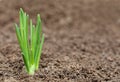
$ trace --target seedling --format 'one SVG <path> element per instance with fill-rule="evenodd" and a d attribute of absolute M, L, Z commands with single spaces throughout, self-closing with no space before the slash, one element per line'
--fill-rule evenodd
<path fill-rule="evenodd" d="M 16 23 L 15 25 L 16 29 L 16 33 L 17 37 L 22 53 L 23 60 L 27 71 L 29 73 L 27 74 L 34 75 L 35 71 L 38 70 L 39 66 L 39 62 L 42 50 L 42 48 L 44 41 L 44 36 L 42 32 L 41 21 L 39 13 L 37 16 L 37 21 L 36 25 L 33 25 L 32 20 L 30 20 L 30 26 L 29 23 L 29 17 L 21 8 L 19 12 L 20 25 L 19 27 Z"/>

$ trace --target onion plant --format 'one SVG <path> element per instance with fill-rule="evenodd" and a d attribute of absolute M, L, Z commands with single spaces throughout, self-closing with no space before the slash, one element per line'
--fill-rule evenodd
<path fill-rule="evenodd" d="M 29 21 L 29 16 L 21 9 L 20 8 L 19 15 L 20 22 L 19 27 L 16 23 L 15 25 L 16 29 L 16 33 L 17 37 L 21 50 L 23 59 L 26 69 L 28 73 L 28 74 L 32 75 L 34 74 L 37 69 L 38 71 L 39 66 L 39 62 L 42 50 L 42 48 L 44 41 L 44 36 L 42 32 L 41 21 L 39 13 L 37 16 L 37 21 L 36 25 L 33 25 L 32 20 Z"/>

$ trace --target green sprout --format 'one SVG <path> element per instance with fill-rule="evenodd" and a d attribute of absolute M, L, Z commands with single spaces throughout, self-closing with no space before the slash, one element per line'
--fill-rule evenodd
<path fill-rule="evenodd" d="M 16 29 L 16 33 L 17 37 L 22 53 L 23 60 L 27 71 L 29 73 L 27 74 L 34 75 L 35 71 L 38 70 L 39 66 L 40 56 L 41 56 L 42 48 L 44 41 L 44 36 L 42 32 L 41 21 L 39 13 L 37 16 L 37 22 L 36 26 L 34 25 L 33 24 L 31 19 L 30 22 L 30 26 L 29 23 L 29 17 L 21 8 L 19 14 L 20 18 L 19 16 L 20 20 L 19 19 L 20 23 L 20 28 L 16 23 L 15 25 Z"/>

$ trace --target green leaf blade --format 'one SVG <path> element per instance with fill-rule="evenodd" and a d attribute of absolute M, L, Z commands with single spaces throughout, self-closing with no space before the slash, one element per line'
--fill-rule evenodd
<path fill-rule="evenodd" d="M 38 13 L 37 19 L 37 23 L 35 27 L 33 24 L 31 19 L 30 22 L 30 27 L 29 26 L 29 17 L 21 8 L 19 14 L 20 27 L 20 29 L 16 23 L 15 26 L 17 38 L 22 52 L 22 54 L 23 59 L 27 72 L 32 75 L 34 74 L 35 70 L 37 70 L 39 66 L 39 62 L 41 54 L 44 41 L 44 35 L 42 33 L 42 29 L 40 16 Z M 29 32 L 29 27 L 30 29 L 30 30 Z"/>

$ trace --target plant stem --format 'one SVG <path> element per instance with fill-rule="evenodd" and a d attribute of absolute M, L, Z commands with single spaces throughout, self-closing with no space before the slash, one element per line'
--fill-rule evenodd
<path fill-rule="evenodd" d="M 35 71 L 35 65 L 31 65 L 28 72 L 30 76 L 31 75 L 34 75 Z"/>

